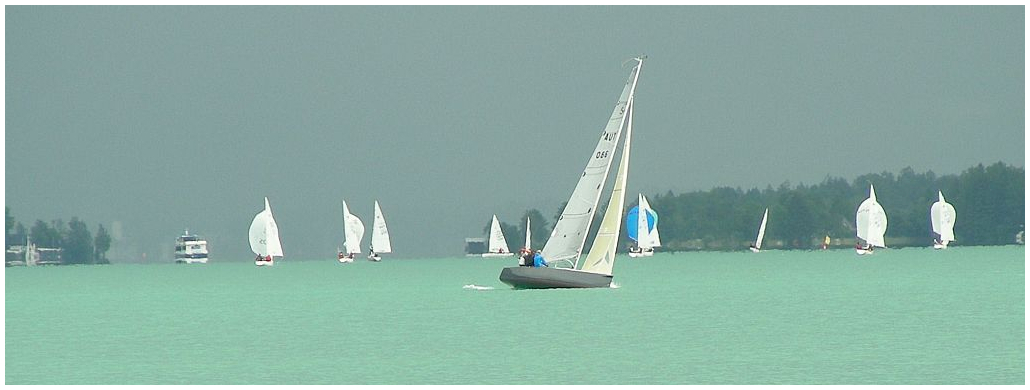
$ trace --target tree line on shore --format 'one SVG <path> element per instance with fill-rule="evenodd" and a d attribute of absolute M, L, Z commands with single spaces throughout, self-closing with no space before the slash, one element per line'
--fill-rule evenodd
<path fill-rule="evenodd" d="M 98 226 L 96 234 L 91 234 L 86 223 L 73 216 L 66 225 L 61 219 L 54 220 L 48 223 L 38 219 L 28 230 L 21 222 L 17 222 L 11 213 L 10 208 L 5 206 L 6 234 L 5 249 L 9 248 L 14 245 L 24 245 L 28 239 L 36 246 L 42 248 L 61 248 L 61 260 L 63 264 L 109 264 L 106 254 L 110 248 L 112 240 L 109 234 L 102 224 Z"/>
<path fill-rule="evenodd" d="M 955 230 L 956 240 L 952 245 L 1002 245 L 1016 242 L 1016 234 L 1024 229 L 1025 169 L 998 162 L 988 166 L 979 164 L 958 174 L 937 176 L 934 172 L 917 173 L 908 166 L 897 174 L 886 172 L 861 175 L 850 182 L 843 178 L 827 176 L 821 183 L 813 185 L 783 183 L 775 188 L 768 186 L 763 190 L 726 187 L 676 194 L 669 192 L 649 196 L 649 202 L 659 216 L 658 224 L 664 250 L 743 250 L 754 240 L 765 208 L 770 210 L 764 247 L 780 247 L 790 249 L 813 249 L 828 235 L 840 246 L 853 246 L 856 237 L 855 216 L 858 206 L 868 195 L 870 185 L 874 186 L 878 200 L 888 216 L 887 243 L 889 247 L 928 246 L 932 243 L 929 210 L 940 190 L 957 211 Z M 527 217 L 531 219 L 533 248 L 541 249 L 553 227 L 537 209 L 525 210 L 517 224 L 500 223 L 510 247 L 518 248 L 523 245 Z M 603 209 L 599 209 L 587 238 L 590 243 L 603 216 Z M 627 248 L 631 244 L 623 230 L 619 248 Z M 552 220 L 556 220 L 564 208 L 563 203 Z M 635 206 L 635 201 L 626 205 L 624 212 Z M 482 230 L 489 235 L 490 220 Z"/>

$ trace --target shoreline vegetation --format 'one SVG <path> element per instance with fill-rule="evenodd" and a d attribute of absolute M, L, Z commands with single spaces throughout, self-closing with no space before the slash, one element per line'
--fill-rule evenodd
<path fill-rule="evenodd" d="M 659 252 L 686 251 L 744 251 L 755 240 L 765 207 L 770 209 L 763 249 L 820 249 L 825 237 L 830 236 L 829 248 L 853 248 L 856 242 L 855 213 L 860 203 L 867 198 L 870 184 L 875 186 L 878 201 L 887 213 L 888 225 L 885 240 L 888 248 L 933 245 L 929 213 L 930 207 L 937 199 L 937 192 L 941 190 L 957 212 L 953 246 L 973 246 L 1021 244 L 1024 219 L 1025 169 L 998 162 L 988 166 L 981 164 L 968 168 L 961 173 L 938 176 L 933 172 L 917 173 L 908 166 L 896 174 L 889 172 L 864 174 L 849 182 L 843 178 L 827 176 L 821 183 L 813 185 L 783 183 L 777 187 L 767 186 L 764 190 L 718 187 L 704 191 L 647 195 L 651 206 L 658 214 L 658 226 L 663 244 Z M 533 248 L 541 248 L 552 227 L 535 208 L 524 212 L 516 226 L 500 222 L 505 237 L 524 237 L 527 217 L 531 219 Z M 590 243 L 603 216 L 603 210 L 599 210 L 587 239 Z M 633 244 L 624 234 L 620 234 L 620 250 Z M 552 220 L 556 220 L 564 207 L 562 203 Z M 629 210 L 637 204 L 628 202 L 625 209 Z M 484 233 L 490 232 L 488 220 Z"/>
<path fill-rule="evenodd" d="M 956 174 L 938 176 L 933 172 L 917 173 L 907 166 L 896 175 L 890 172 L 864 174 L 849 182 L 843 178 L 827 176 L 821 183 L 813 185 L 783 183 L 774 189 L 771 185 L 762 190 L 725 187 L 675 194 L 671 191 L 647 196 L 652 208 L 657 211 L 663 245 L 658 252 L 695 251 L 744 251 L 754 239 L 764 210 L 768 207 L 769 216 L 763 249 L 820 249 L 825 236 L 830 236 L 829 248 L 849 248 L 855 245 L 855 210 L 867 196 L 870 183 L 875 186 L 878 200 L 888 216 L 887 248 L 932 245 L 929 210 L 940 189 L 957 211 L 954 246 L 980 246 L 1022 244 L 1025 197 L 1025 169 L 998 162 L 988 166 L 980 164 Z M 67 224 L 59 219 L 47 223 L 39 219 L 28 229 L 14 218 L 9 207 L 5 207 L 6 227 L 6 249 L 25 245 L 27 238 L 37 248 L 56 248 L 60 254 L 60 264 L 109 264 L 106 254 L 112 245 L 112 239 L 102 224 L 91 234 L 86 223 L 73 216 Z M 529 209 L 521 215 L 518 226 L 501 221 L 501 228 L 510 245 L 525 235 L 527 217 L 532 222 L 532 248 L 542 248 L 553 226 L 538 209 Z M 591 241 L 603 216 L 603 210 L 598 210 L 586 241 Z M 620 234 L 619 249 L 627 248 L 632 244 L 624 234 Z M 564 202 L 551 220 L 556 220 L 564 208 Z M 491 224 L 488 220 L 483 231 L 487 235 Z M 626 205 L 626 211 L 635 206 L 634 202 Z"/>

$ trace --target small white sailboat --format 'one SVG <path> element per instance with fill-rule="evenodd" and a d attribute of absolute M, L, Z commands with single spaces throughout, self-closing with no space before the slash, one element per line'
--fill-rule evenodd
<path fill-rule="evenodd" d="M 633 98 L 643 58 L 636 58 L 637 64 L 633 68 L 610 118 L 565 208 L 557 221 L 542 251 L 538 254 L 548 263 L 541 267 L 525 266 L 503 268 L 499 277 L 501 281 L 517 289 L 611 287 L 613 278 L 612 274 L 623 213 L 632 128 Z M 588 230 L 613 161 L 616 148 L 623 131 L 625 136 L 621 159 L 608 205 L 590 250 L 585 258 L 580 261 Z"/>
<path fill-rule="evenodd" d="M 360 243 L 363 237 L 365 229 L 363 224 L 358 217 L 350 213 L 349 209 L 345 201 L 342 201 L 343 211 L 344 247 L 344 251 L 338 251 L 338 261 L 341 263 L 348 263 L 353 262 L 356 255 L 361 252 Z"/>
<path fill-rule="evenodd" d="M 945 249 L 950 242 L 955 240 L 953 227 L 954 228 L 956 212 L 953 206 L 946 201 L 941 191 L 938 192 L 939 197 L 938 201 L 932 204 L 930 211 L 931 225 L 933 233 L 934 243 L 933 245 L 934 249 Z"/>
<path fill-rule="evenodd" d="M 659 234 L 657 229 L 658 219 L 657 213 L 651 208 L 647 199 L 643 195 L 638 193 L 638 206 L 634 207 L 627 215 L 627 232 L 630 239 L 636 241 L 636 245 L 630 248 L 628 255 L 631 257 L 646 257 L 653 256 L 655 247 L 661 246 Z"/>
<path fill-rule="evenodd" d="M 856 213 L 856 220 L 857 236 L 859 241 L 856 245 L 856 253 L 861 255 L 872 253 L 874 247 L 885 247 L 884 237 L 887 227 L 887 217 L 881 205 L 877 202 L 874 189 L 872 185 L 870 185 L 869 197 L 861 203 Z"/>
<path fill-rule="evenodd" d="M 264 198 L 264 209 L 255 216 L 250 227 L 249 232 L 250 243 L 252 251 L 258 256 L 255 259 L 255 265 L 260 266 L 270 266 L 274 264 L 274 256 L 282 257 L 283 253 L 277 225 L 274 219 L 267 197 Z"/>
<path fill-rule="evenodd" d="M 392 252 L 392 248 L 389 234 L 385 220 L 377 199 L 374 206 L 374 217 L 371 236 L 371 241 L 368 259 L 377 262 L 382 260 L 380 254 Z"/>
<path fill-rule="evenodd" d="M 765 232 L 768 214 L 768 207 L 764 213 L 763 217 L 758 233 L 755 243 L 748 248 L 754 253 L 760 252 L 761 247 L 763 240 Z"/>
<path fill-rule="evenodd" d="M 480 256 L 484 257 L 509 257 L 514 255 L 509 249 L 496 215 L 493 215 L 488 243 L 488 251 Z"/>

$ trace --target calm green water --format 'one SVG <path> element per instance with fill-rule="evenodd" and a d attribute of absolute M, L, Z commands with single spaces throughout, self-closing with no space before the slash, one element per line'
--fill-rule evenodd
<path fill-rule="evenodd" d="M 501 269 L 515 259 L 386 259 L 382 262 L 285 261 L 267 269 L 240 262 L 202 265 L 133 265 L 6 268 L 5 384 L 793 384 L 1023 384 L 1025 380 L 1025 248 L 1011 247 L 882 250 L 861 258 L 849 250 L 661 254 L 645 259 L 618 258 L 615 281 L 619 288 L 571 290 L 510 290 L 496 279 Z M 470 283 L 495 289 L 465 289 Z"/>

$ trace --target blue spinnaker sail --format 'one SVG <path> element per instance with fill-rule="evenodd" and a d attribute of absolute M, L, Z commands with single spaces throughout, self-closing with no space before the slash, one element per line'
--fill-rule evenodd
<path fill-rule="evenodd" d="M 639 211 L 638 206 L 634 206 L 628 213 L 626 217 L 626 229 L 629 239 L 636 241 L 637 239 L 637 220 Z M 650 232 L 654 231 L 658 218 L 657 214 L 652 210 L 648 210 L 647 217 L 648 231 Z"/>

